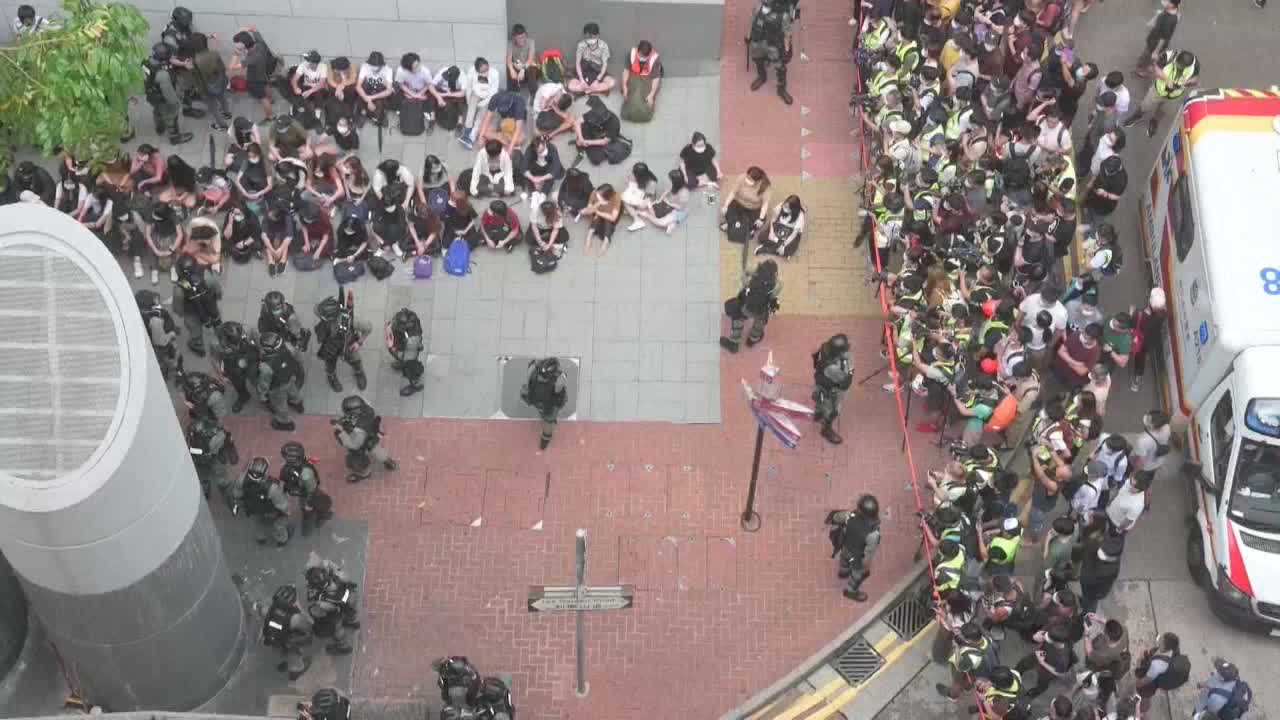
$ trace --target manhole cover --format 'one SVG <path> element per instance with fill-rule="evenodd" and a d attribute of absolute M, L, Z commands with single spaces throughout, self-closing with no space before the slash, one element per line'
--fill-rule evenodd
<path fill-rule="evenodd" d="M 873 647 L 862 638 L 858 638 L 841 652 L 832 663 L 836 671 L 852 685 L 860 684 L 873 675 L 884 663 L 883 658 L 875 651 Z"/>
<path fill-rule="evenodd" d="M 932 622 L 934 616 L 929 607 L 916 595 L 908 595 L 895 606 L 882 616 L 881 620 L 905 640 L 911 639 Z"/>

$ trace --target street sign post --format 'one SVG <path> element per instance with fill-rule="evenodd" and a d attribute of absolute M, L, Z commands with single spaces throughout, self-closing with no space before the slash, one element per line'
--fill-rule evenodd
<path fill-rule="evenodd" d="M 781 397 L 781 388 L 777 380 L 781 370 L 774 365 L 772 352 L 770 350 L 766 363 L 760 370 L 760 383 L 755 389 L 743 379 L 742 386 L 757 425 L 757 433 L 754 446 L 751 476 L 745 508 L 740 518 L 741 527 L 748 532 L 754 532 L 760 528 L 761 519 L 754 507 L 764 436 L 766 429 L 790 449 L 795 449 L 802 434 L 794 423 L 793 419 L 812 419 L 813 409 Z"/>
<path fill-rule="evenodd" d="M 576 615 L 576 692 L 579 697 L 586 696 L 588 689 L 585 678 L 585 611 L 629 610 L 634 600 L 634 587 L 630 585 L 600 586 L 588 586 L 585 581 L 586 559 L 586 530 L 580 529 L 576 531 L 575 558 L 576 584 L 572 586 L 530 586 L 527 607 L 530 612 L 574 611 Z"/>

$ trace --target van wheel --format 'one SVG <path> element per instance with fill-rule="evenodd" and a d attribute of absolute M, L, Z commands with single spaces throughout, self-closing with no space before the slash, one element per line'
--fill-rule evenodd
<path fill-rule="evenodd" d="M 1204 547 L 1199 525 L 1194 523 L 1189 532 L 1187 543 L 1187 562 L 1189 573 L 1194 583 L 1202 587 L 1207 585 L 1209 581 L 1209 574 L 1204 564 Z"/>

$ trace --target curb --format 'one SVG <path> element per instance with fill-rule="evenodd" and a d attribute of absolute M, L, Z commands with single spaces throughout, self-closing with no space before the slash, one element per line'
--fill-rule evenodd
<path fill-rule="evenodd" d="M 837 636 L 787 674 L 766 688 L 756 693 L 735 708 L 720 716 L 720 720 L 743 720 L 775 700 L 827 662 L 852 640 L 883 615 L 889 609 L 898 603 L 906 592 L 927 573 L 928 562 L 919 562 L 861 617 Z"/>

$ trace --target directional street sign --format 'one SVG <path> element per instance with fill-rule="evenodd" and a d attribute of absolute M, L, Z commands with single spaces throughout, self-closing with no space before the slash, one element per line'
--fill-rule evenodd
<path fill-rule="evenodd" d="M 618 586 L 531 586 L 528 601 L 528 611 L 533 612 L 622 610 L 632 607 L 634 596 L 634 587 L 630 585 Z"/>

